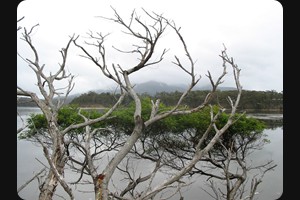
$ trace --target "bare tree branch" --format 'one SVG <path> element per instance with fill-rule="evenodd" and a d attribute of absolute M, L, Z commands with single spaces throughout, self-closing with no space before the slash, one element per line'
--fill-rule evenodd
<path fill-rule="evenodd" d="M 27 181 L 21 186 L 17 189 L 18 194 L 22 189 L 23 189 L 36 178 L 47 169 L 45 168 L 42 169 L 37 173 L 30 179 Z"/>

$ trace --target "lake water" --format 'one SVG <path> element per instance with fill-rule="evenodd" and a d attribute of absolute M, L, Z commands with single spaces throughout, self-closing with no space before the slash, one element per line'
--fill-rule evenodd
<path fill-rule="evenodd" d="M 263 162 L 272 158 L 277 166 L 274 171 L 270 171 L 264 176 L 263 181 L 259 186 L 256 198 L 260 200 L 274 200 L 279 198 L 283 191 L 283 129 L 282 122 L 283 114 L 277 114 L 253 113 L 252 115 L 263 120 L 272 119 L 273 122 L 270 128 L 265 129 L 264 131 L 271 143 L 265 145 L 263 149 L 254 153 L 255 162 Z M 17 139 L 17 188 L 18 188 L 31 178 L 43 168 L 43 166 L 40 162 L 47 163 L 43 155 L 42 149 L 30 142 Z M 212 199 L 202 190 L 204 177 L 198 176 L 196 182 L 183 190 L 182 194 L 185 199 L 189 200 L 203 199 L 207 200 Z M 77 185 L 72 187 L 76 200 L 93 200 L 94 196 L 91 185 Z M 24 188 L 24 189 L 20 191 L 19 196 L 24 199 L 29 200 L 33 200 L 38 199 L 39 192 L 37 178 Z M 37 108 L 18 107 L 17 124 L 18 128 L 22 127 L 23 123 L 22 119 L 25 120 L 30 113 L 36 113 L 41 111 Z M 67 199 L 68 197 L 59 185 L 57 189 L 57 193 L 59 196 L 54 196 L 53 200 L 59 200 L 63 199 L 61 195 Z M 69 180 L 75 180 L 76 176 L 73 172 L 67 171 L 65 177 Z M 145 163 L 139 163 L 142 169 L 146 170 L 152 168 Z M 178 200 L 178 197 L 171 200 Z M 160 182 L 159 177 L 156 181 Z M 115 178 L 119 175 L 116 173 Z"/>

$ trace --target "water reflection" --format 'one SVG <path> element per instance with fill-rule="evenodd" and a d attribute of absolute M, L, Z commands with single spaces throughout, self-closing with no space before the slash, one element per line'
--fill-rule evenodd
<path fill-rule="evenodd" d="M 256 118 L 262 121 L 264 121 L 267 126 L 268 130 L 269 129 L 283 128 L 283 114 L 281 113 L 250 113 L 252 114 L 247 114 L 248 116 Z"/>
<path fill-rule="evenodd" d="M 257 199 L 266 200 L 273 200 L 279 198 L 283 190 L 283 122 L 282 124 L 283 114 L 275 114 L 253 113 L 248 116 L 251 116 L 260 119 L 266 122 L 268 128 L 264 132 L 270 141 L 263 149 L 253 154 L 253 160 L 258 163 L 263 162 L 267 159 L 273 159 L 276 164 L 278 165 L 275 170 L 266 174 L 260 186 L 259 184 Z M 40 171 L 43 167 L 37 160 L 46 163 L 43 153 L 41 148 L 30 142 L 17 140 L 17 188 L 18 188 L 32 177 L 36 173 Z M 182 192 L 184 199 L 205 199 L 211 199 L 207 193 L 203 189 L 205 186 L 206 177 L 198 175 L 192 180 L 196 182 L 185 188 Z M 71 185 L 76 199 L 86 200 L 90 200 L 94 199 L 94 195 L 92 191 L 92 185 Z M 33 180 L 25 189 L 20 192 L 20 198 L 31 200 L 38 199 L 38 195 L 39 193 L 37 180 Z M 18 108 L 18 114 L 17 118 L 18 128 L 22 125 L 22 121 L 19 116 L 25 121 L 29 114 L 33 112 L 40 112 L 39 108 Z M 152 165 L 146 162 L 136 162 L 137 173 L 145 174 L 151 171 Z M 114 184 L 121 188 L 125 185 L 121 178 L 121 174 L 117 172 L 113 177 Z M 67 169 L 65 177 L 69 181 L 74 181 L 79 175 Z M 59 185 L 56 193 L 68 199 L 68 197 Z M 155 183 L 159 183 L 164 180 L 165 174 L 160 174 L 154 181 Z M 63 199 L 56 195 L 53 199 L 56 200 Z M 178 196 L 171 199 L 174 200 L 178 200 Z M 85 180 L 89 180 L 89 177 L 85 177 Z"/>

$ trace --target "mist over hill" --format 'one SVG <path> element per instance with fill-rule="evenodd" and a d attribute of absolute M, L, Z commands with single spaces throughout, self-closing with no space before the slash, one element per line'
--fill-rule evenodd
<path fill-rule="evenodd" d="M 142 94 L 147 94 L 151 96 L 152 96 L 158 93 L 163 92 L 169 93 L 178 91 L 179 92 L 183 92 L 187 89 L 188 85 L 182 84 L 178 84 L 176 85 L 172 84 L 168 84 L 161 82 L 153 81 L 149 81 L 147 82 L 132 84 L 134 85 L 134 89 L 137 93 Z M 31 98 L 22 97 L 21 96 L 17 102 L 17 106 L 36 106 L 36 104 L 29 99 Z M 110 89 L 89 90 L 87 89 L 86 93 L 91 92 L 91 91 L 99 94 L 102 93 L 110 93 L 117 92 Z M 65 104 L 69 104 L 73 99 L 83 94 L 85 94 L 83 93 L 73 94 L 68 96 L 66 100 Z M 201 90 L 210 90 L 212 86 L 208 85 L 203 85 L 205 86 L 195 86 L 192 91 Z M 217 88 L 221 91 L 236 90 L 236 88 L 232 87 L 221 87 L 221 86 Z"/>
<path fill-rule="evenodd" d="M 187 89 L 188 85 L 182 84 L 167 84 L 162 82 L 154 81 L 148 81 L 146 82 L 133 84 L 134 88 L 135 91 L 140 94 L 145 94 L 145 93 L 152 96 L 160 92 L 166 92 L 168 93 L 177 91 L 179 92 L 183 92 Z M 196 85 L 193 89 L 193 91 L 198 90 L 211 90 L 211 86 L 210 85 L 198 86 Z M 232 87 L 221 87 L 221 86 L 217 88 L 221 91 L 234 90 L 236 90 L 236 88 Z M 105 90 L 99 89 L 101 90 L 94 90 L 93 92 L 99 93 L 108 92 L 114 92 L 111 90 Z"/>
<path fill-rule="evenodd" d="M 177 91 L 179 92 L 183 92 L 187 89 L 188 85 L 181 84 L 175 85 L 169 85 L 165 83 L 154 81 L 150 81 L 146 82 L 137 84 L 136 85 L 134 88 L 137 93 L 143 94 L 141 93 L 146 93 L 150 95 L 154 95 L 157 93 L 162 92 L 166 92 L 168 93 Z M 196 90 L 211 90 L 211 86 L 210 85 L 198 86 L 197 85 L 193 88 L 194 92 Z M 219 87 L 219 90 L 223 91 L 226 90 L 236 90 L 236 88 L 232 87 Z"/>

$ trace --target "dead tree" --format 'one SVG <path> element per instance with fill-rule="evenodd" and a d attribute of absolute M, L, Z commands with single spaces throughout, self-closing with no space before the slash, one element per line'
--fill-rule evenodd
<path fill-rule="evenodd" d="M 31 91 L 27 91 L 21 86 L 17 85 L 17 96 L 26 96 L 31 98 L 41 110 L 47 121 L 47 128 L 45 132 L 36 138 L 40 143 L 43 149 L 44 154 L 48 162 L 50 169 L 46 178 L 40 186 L 40 192 L 39 199 L 44 200 L 51 200 L 59 183 L 70 197 L 70 199 L 75 199 L 71 188 L 64 178 L 64 171 L 65 165 L 68 160 L 65 137 L 70 131 L 98 122 L 107 118 L 118 105 L 123 101 L 125 94 L 121 90 L 121 94 L 117 102 L 105 113 L 101 117 L 81 123 L 71 125 L 62 130 L 58 123 L 58 113 L 64 104 L 69 94 L 72 90 L 74 86 L 73 79 L 75 77 L 67 73 L 65 67 L 66 67 L 67 55 L 70 45 L 74 39 L 74 36 L 70 37 L 66 47 L 61 49 L 60 52 L 63 59 L 56 72 L 53 68 L 48 76 L 45 71 L 45 64 L 41 64 L 38 52 L 32 41 L 31 34 L 33 30 L 38 25 L 34 25 L 29 31 L 25 28 L 21 39 L 27 43 L 34 56 L 34 59 L 23 58 L 20 54 L 18 54 L 28 65 L 35 74 L 37 82 L 37 86 L 42 97 L 40 99 L 39 95 Z M 61 88 L 57 88 L 55 84 L 60 81 L 66 83 L 66 87 L 62 89 Z M 43 134 L 51 140 L 51 145 L 47 145 L 43 142 L 44 138 Z M 19 133 L 21 130 L 17 130 Z"/>
<path fill-rule="evenodd" d="M 207 163 L 202 169 L 198 169 L 198 173 L 207 176 L 209 181 L 209 186 L 212 192 L 211 193 L 204 189 L 211 197 L 217 200 L 225 199 L 227 200 L 244 199 L 242 200 L 250 199 L 252 200 L 257 193 L 257 186 L 261 183 L 264 176 L 267 172 L 274 169 L 277 165 L 271 160 L 267 161 L 263 163 L 254 165 L 252 160 L 249 158 L 251 153 L 262 148 L 266 141 L 261 133 L 256 133 L 249 135 L 235 135 L 232 140 L 226 144 L 220 141 L 219 145 L 220 147 L 213 153 L 209 153 L 204 159 Z M 251 180 L 251 184 L 248 188 L 248 180 Z M 211 173 L 207 173 L 204 169 L 208 171 L 212 171 Z M 225 182 L 218 182 L 214 180 L 220 180 Z"/>
<path fill-rule="evenodd" d="M 40 63 L 38 52 L 34 46 L 31 37 L 32 30 L 38 25 L 34 25 L 28 32 L 25 27 L 22 39 L 27 43 L 34 54 L 34 60 L 26 58 L 23 59 L 35 73 L 39 90 L 43 98 L 39 98 L 38 95 L 30 91 L 27 91 L 20 86 L 17 86 L 17 95 L 30 97 L 38 106 L 46 117 L 48 124 L 48 133 L 52 140 L 52 149 L 49 151 L 43 143 L 40 144 L 43 146 L 44 153 L 49 163 L 51 169 L 48 173 L 48 175 L 40 189 L 40 199 L 51 199 L 59 181 L 69 195 L 71 199 L 74 199 L 71 188 L 66 184 L 63 178 L 64 170 L 64 166 L 66 161 L 64 143 L 64 137 L 57 124 L 58 111 L 64 103 L 66 98 L 73 88 L 73 76 L 66 73 L 65 67 L 68 50 L 73 39 L 73 37 L 70 38 L 65 48 L 60 51 L 62 58 L 62 62 L 59 66 L 57 71 L 48 75 L 44 73 L 45 64 Z M 54 83 L 63 80 L 68 80 L 68 82 L 65 93 L 65 98 L 61 98 L 61 92 L 55 88 Z M 56 103 L 53 99 L 58 96 L 58 100 Z"/>
<path fill-rule="evenodd" d="M 134 124 L 132 132 L 125 143 L 102 170 L 100 174 L 99 181 L 95 192 L 97 200 L 108 200 L 110 195 L 118 199 L 132 199 L 132 197 L 128 198 L 114 193 L 110 191 L 109 186 L 112 176 L 120 163 L 125 159 L 139 139 L 146 128 L 159 121 L 173 115 L 183 115 L 201 111 L 204 107 L 208 106 L 210 101 L 218 86 L 222 83 L 224 78 L 227 73 L 227 65 L 229 64 L 233 71 L 237 94 L 235 101 L 228 97 L 231 108 L 228 120 L 223 127 L 218 128 L 215 123 L 219 116 L 226 109 L 221 109 L 215 114 L 211 109 L 211 120 L 203 137 L 198 140 L 193 157 L 184 168 L 176 172 L 169 178 L 154 187 L 151 185 L 151 181 L 155 175 L 160 166 L 159 161 L 153 171 L 146 177 L 143 180 L 150 180 L 148 187 L 140 194 L 133 199 L 152 199 L 159 193 L 164 190 L 177 184 L 183 176 L 190 172 L 194 167 L 213 147 L 224 133 L 237 119 L 235 115 L 242 91 L 239 79 L 240 70 L 232 58 L 227 55 L 226 48 L 222 51 L 220 56 L 223 62 L 223 69 L 221 75 L 214 81 L 209 71 L 207 76 L 212 86 L 212 90 L 200 104 L 193 108 L 188 108 L 182 109 L 181 104 L 183 100 L 198 82 L 201 77 L 197 78 L 195 72 L 195 64 L 189 52 L 186 44 L 180 32 L 180 28 L 176 27 L 174 23 L 168 20 L 161 15 L 150 13 L 144 10 L 145 15 L 152 20 L 152 24 L 148 25 L 142 21 L 134 10 L 127 24 L 114 8 L 114 18 L 104 18 L 120 25 L 128 31 L 124 33 L 142 41 L 138 44 L 134 44 L 135 49 L 128 51 L 124 51 L 116 48 L 119 52 L 137 54 L 139 61 L 135 66 L 125 68 L 120 65 L 112 64 L 111 69 L 107 66 L 104 42 L 105 36 L 100 33 L 95 34 L 91 33 L 89 35 L 95 42 L 91 43 L 86 41 L 85 45 L 95 46 L 98 51 L 100 58 L 95 57 L 84 47 L 74 40 L 74 44 L 83 51 L 84 56 L 97 66 L 107 78 L 114 80 L 120 87 L 125 90 L 134 101 L 135 105 L 135 111 L 133 116 Z M 167 51 L 164 49 L 157 60 L 151 60 L 158 43 L 162 35 L 166 28 L 171 28 L 179 38 L 189 62 L 189 66 L 184 66 L 179 58 L 175 56 L 174 64 L 178 66 L 182 71 L 190 77 L 190 83 L 188 88 L 182 94 L 177 103 L 171 110 L 159 111 L 160 99 L 152 101 L 152 111 L 150 115 L 147 119 L 142 119 L 142 111 L 141 100 L 130 80 L 131 75 L 138 72 L 142 69 L 160 62 Z M 203 147 L 203 143 L 211 129 L 214 129 L 215 133 L 210 142 Z M 134 28 L 133 24 L 141 26 L 143 33 Z M 136 186 L 128 184 L 128 190 Z M 141 179 L 134 181 L 137 185 Z M 126 193 L 126 188 L 123 193 Z"/>

